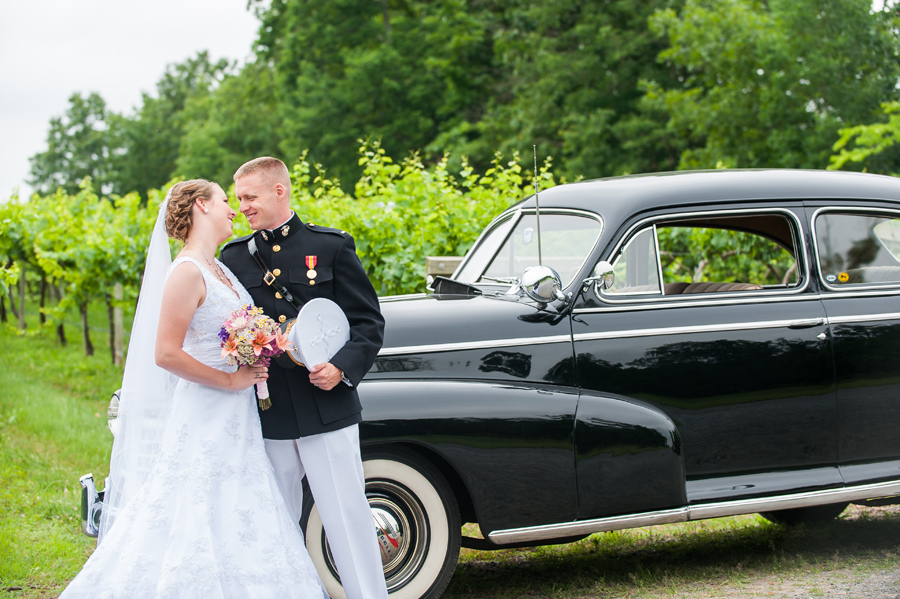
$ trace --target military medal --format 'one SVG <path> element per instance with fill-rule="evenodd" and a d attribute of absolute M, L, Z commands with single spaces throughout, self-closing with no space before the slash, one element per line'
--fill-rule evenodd
<path fill-rule="evenodd" d="M 307 255 L 306 258 L 306 264 L 309 269 L 306 274 L 309 279 L 315 279 L 317 275 L 315 268 L 317 261 L 317 256 L 313 255 Z"/>

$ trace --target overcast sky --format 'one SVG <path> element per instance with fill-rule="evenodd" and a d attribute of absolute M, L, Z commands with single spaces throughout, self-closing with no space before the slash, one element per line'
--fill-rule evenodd
<path fill-rule="evenodd" d="M 7 199 L 16 186 L 24 198 L 31 192 L 25 181 L 29 176 L 29 157 L 46 149 L 46 137 L 50 119 L 64 114 L 71 94 L 98 92 L 112 111 L 130 114 L 140 104 L 142 91 L 155 94 L 155 86 L 168 64 L 182 61 L 202 50 L 208 50 L 213 59 L 226 58 L 244 61 L 249 55 L 258 24 L 256 17 L 246 8 L 246 0 L 0 0 L 0 168 L 0 201 Z"/>

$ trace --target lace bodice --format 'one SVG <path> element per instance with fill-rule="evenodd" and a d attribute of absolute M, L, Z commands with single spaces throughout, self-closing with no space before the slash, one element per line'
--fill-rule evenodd
<path fill-rule="evenodd" d="M 217 264 L 222 270 L 233 286 L 235 293 L 214 275 L 197 260 L 190 257 L 183 256 L 174 260 L 167 274 L 167 278 L 176 267 L 184 262 L 192 262 L 200 271 L 206 285 L 206 297 L 202 305 L 197 308 L 188 328 L 184 343 L 185 347 L 192 346 L 212 346 L 219 348 L 221 341 L 218 335 L 223 323 L 228 319 L 233 311 L 246 304 L 254 304 L 251 296 L 226 266 L 217 260 Z"/>

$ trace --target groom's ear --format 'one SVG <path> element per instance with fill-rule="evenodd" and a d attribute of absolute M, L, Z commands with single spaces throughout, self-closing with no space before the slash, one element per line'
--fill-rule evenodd
<path fill-rule="evenodd" d="M 288 193 L 286 187 L 281 183 L 275 183 L 275 190 L 276 196 L 279 200 L 284 199 L 288 197 Z"/>

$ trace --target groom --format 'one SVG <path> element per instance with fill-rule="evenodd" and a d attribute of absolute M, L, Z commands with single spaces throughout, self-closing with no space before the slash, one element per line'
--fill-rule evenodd
<path fill-rule="evenodd" d="M 348 599 L 388 598 L 373 519 L 366 498 L 358 430 L 362 410 L 356 387 L 373 363 L 382 343 L 384 322 L 374 290 L 356 254 L 353 238 L 345 232 L 302 222 L 290 207 L 290 175 L 284 163 L 276 158 L 260 157 L 244 164 L 234 174 L 237 199 L 255 234 L 230 241 L 221 251 L 220 258 L 229 267 L 265 314 L 282 323 L 298 314 L 289 299 L 300 305 L 316 297 L 330 298 L 342 308 L 350 324 L 350 340 L 326 363 L 307 368 L 272 362 L 267 382 L 273 406 L 259 412 L 266 448 L 282 492 L 296 523 L 302 511 L 301 479 L 306 476 L 313 495 Z M 255 244 L 260 264 L 252 253 Z"/>

